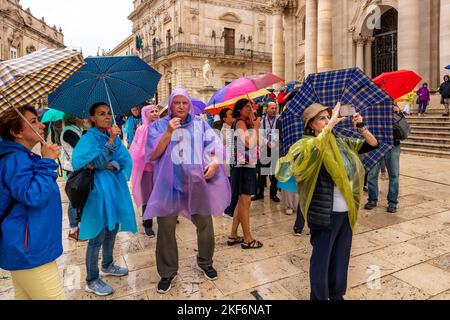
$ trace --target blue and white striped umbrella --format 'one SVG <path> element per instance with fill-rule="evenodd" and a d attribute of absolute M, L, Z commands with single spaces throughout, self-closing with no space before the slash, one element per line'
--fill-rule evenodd
<path fill-rule="evenodd" d="M 364 121 L 380 143 L 380 148 L 364 156 L 363 163 L 368 172 L 393 146 L 393 139 L 392 110 L 393 102 L 391 98 L 360 70 L 356 68 L 348 69 L 315 74 L 308 76 L 301 89 L 290 103 L 282 116 L 283 144 L 281 154 L 286 155 L 292 145 L 302 138 L 304 133 L 304 125 L 302 121 L 302 115 L 305 109 L 315 102 L 332 108 L 339 102 L 353 105 L 360 114 L 364 117 Z M 346 136 L 362 138 L 357 129 L 352 127 L 352 119 L 349 118 L 337 126 L 335 131 Z"/>

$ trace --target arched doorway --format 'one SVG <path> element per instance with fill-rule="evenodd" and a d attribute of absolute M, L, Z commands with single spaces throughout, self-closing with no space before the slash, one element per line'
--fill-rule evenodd
<path fill-rule="evenodd" d="M 376 77 L 382 73 L 399 70 L 398 69 L 398 13 L 396 9 L 392 8 L 386 12 L 381 16 L 381 29 L 375 29 L 373 33 L 374 41 L 372 47 L 372 71 L 373 77 Z"/>

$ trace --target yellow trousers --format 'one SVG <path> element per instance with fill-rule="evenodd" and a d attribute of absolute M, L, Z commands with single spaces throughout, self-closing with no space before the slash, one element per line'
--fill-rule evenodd
<path fill-rule="evenodd" d="M 11 271 L 15 294 L 15 300 L 65 300 L 64 290 L 57 267 L 56 261 L 28 270 Z"/>

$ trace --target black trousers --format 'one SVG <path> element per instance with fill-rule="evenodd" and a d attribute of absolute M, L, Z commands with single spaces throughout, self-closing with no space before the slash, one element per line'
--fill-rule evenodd
<path fill-rule="evenodd" d="M 329 228 L 323 229 L 310 224 L 311 236 L 311 243 L 313 247 L 313 251 L 310 264 L 311 300 L 343 300 L 347 289 L 347 280 L 352 242 L 352 232 L 348 218 L 348 213 L 333 213 L 331 217 L 331 224 Z"/>

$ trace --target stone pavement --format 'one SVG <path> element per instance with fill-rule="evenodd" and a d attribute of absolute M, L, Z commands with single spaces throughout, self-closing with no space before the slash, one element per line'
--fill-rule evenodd
<path fill-rule="evenodd" d="M 219 279 L 215 282 L 206 281 L 196 268 L 196 230 L 189 221 L 182 219 L 177 228 L 180 260 L 179 276 L 168 295 L 157 295 L 155 288 L 159 279 L 155 264 L 155 239 L 146 239 L 141 226 L 138 235 L 120 234 L 118 238 L 115 253 L 116 263 L 128 267 L 130 271 L 129 277 L 103 279 L 115 289 L 115 294 L 105 299 L 178 299 L 216 299 L 253 300 L 257 292 L 263 299 L 309 299 L 309 277 L 308 272 L 311 249 L 308 236 L 294 237 L 292 229 L 296 216 L 287 216 L 279 205 L 271 204 L 266 196 L 266 200 L 253 203 L 251 214 L 252 229 L 256 238 L 264 242 L 263 249 L 245 251 L 237 247 L 231 248 L 225 245 L 232 221 L 222 217 L 215 218 L 216 245 L 215 266 L 219 273 Z M 382 200 L 379 208 L 371 212 L 361 210 L 359 227 L 355 236 L 350 267 L 347 299 L 393 299 L 397 300 L 424 299 L 450 299 L 450 163 L 447 159 L 427 158 L 411 155 L 402 155 L 400 203 L 398 215 L 390 215 L 385 212 L 387 205 Z M 64 254 L 58 261 L 60 272 L 64 277 L 67 299 L 104 299 L 85 292 L 85 269 L 84 262 L 86 243 L 76 243 L 67 239 L 68 222 L 65 213 L 63 234 Z M 8 272 L 0 271 L 0 299 L 13 299 L 12 283 Z M 387 182 L 382 180 L 380 200 L 386 198 Z M 63 197 L 64 211 L 67 206 L 67 198 Z"/>

